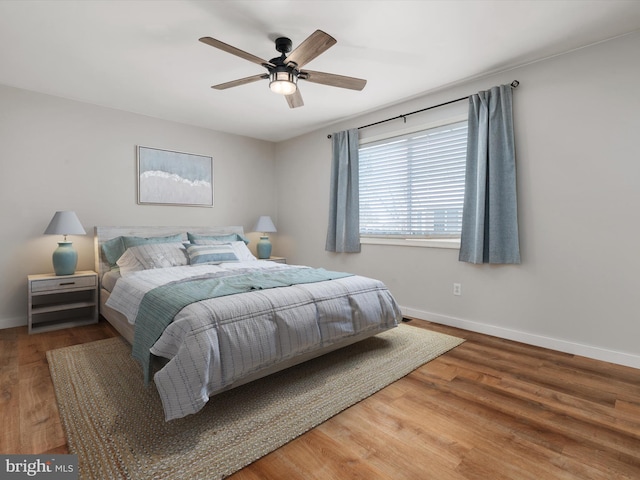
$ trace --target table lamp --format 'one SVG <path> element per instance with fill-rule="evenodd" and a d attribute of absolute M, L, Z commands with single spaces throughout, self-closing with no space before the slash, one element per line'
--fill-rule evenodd
<path fill-rule="evenodd" d="M 67 235 L 85 235 L 86 233 L 74 211 L 57 211 L 43 234 L 64 235 L 64 240 L 58 243 L 58 247 L 53 253 L 52 257 L 55 274 L 59 276 L 74 274 L 77 263 L 77 252 L 73 247 L 71 242 L 66 240 Z"/>
<path fill-rule="evenodd" d="M 272 245 L 270 242 L 269 237 L 265 234 L 277 232 L 275 225 L 269 216 L 260 216 L 256 224 L 252 230 L 256 232 L 262 232 L 263 234 L 257 244 L 257 255 L 259 259 L 267 259 L 271 257 Z"/>

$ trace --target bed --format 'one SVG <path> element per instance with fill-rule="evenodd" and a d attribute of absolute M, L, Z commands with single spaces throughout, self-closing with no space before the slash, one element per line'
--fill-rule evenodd
<path fill-rule="evenodd" d="M 355 275 L 256 259 L 248 250 L 242 226 L 220 227 L 95 227 L 95 259 L 100 288 L 100 313 L 132 346 L 132 355 L 140 361 L 145 381 L 153 380 L 161 399 L 167 421 L 198 413 L 211 396 L 362 340 L 396 326 L 401 318 L 400 309 L 384 284 L 377 280 Z"/>

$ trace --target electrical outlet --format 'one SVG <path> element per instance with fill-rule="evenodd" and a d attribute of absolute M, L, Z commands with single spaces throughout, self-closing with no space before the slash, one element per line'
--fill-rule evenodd
<path fill-rule="evenodd" d="M 453 286 L 453 294 L 457 296 L 458 296 L 462 295 L 461 284 L 459 283 L 454 283 Z"/>

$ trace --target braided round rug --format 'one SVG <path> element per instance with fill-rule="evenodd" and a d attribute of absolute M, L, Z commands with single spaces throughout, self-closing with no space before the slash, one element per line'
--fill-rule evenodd
<path fill-rule="evenodd" d="M 140 366 L 131 356 L 131 346 L 119 337 L 48 351 L 47 355 L 59 409 L 70 452 L 78 455 L 80 479 L 216 479 L 228 476 L 407 374 L 422 365 L 462 343 L 462 339 L 406 325 L 394 329 L 297 366 L 212 397 L 202 411 L 181 419 L 165 422 L 162 407 L 154 385 L 144 386 Z"/>

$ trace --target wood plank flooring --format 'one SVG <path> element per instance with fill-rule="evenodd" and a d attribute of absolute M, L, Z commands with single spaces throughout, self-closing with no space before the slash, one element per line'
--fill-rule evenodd
<path fill-rule="evenodd" d="M 466 342 L 233 475 L 232 480 L 321 479 L 428 479 L 447 480 L 476 479 L 533 479 L 640 479 L 640 370 L 574 356 L 414 319 L 408 324 L 466 338 Z M 67 449 L 45 356 L 47 350 L 118 335 L 104 320 L 94 325 L 28 336 L 25 327 L 0 330 L 0 415 L 2 426 L 0 453 L 66 453 Z"/>

